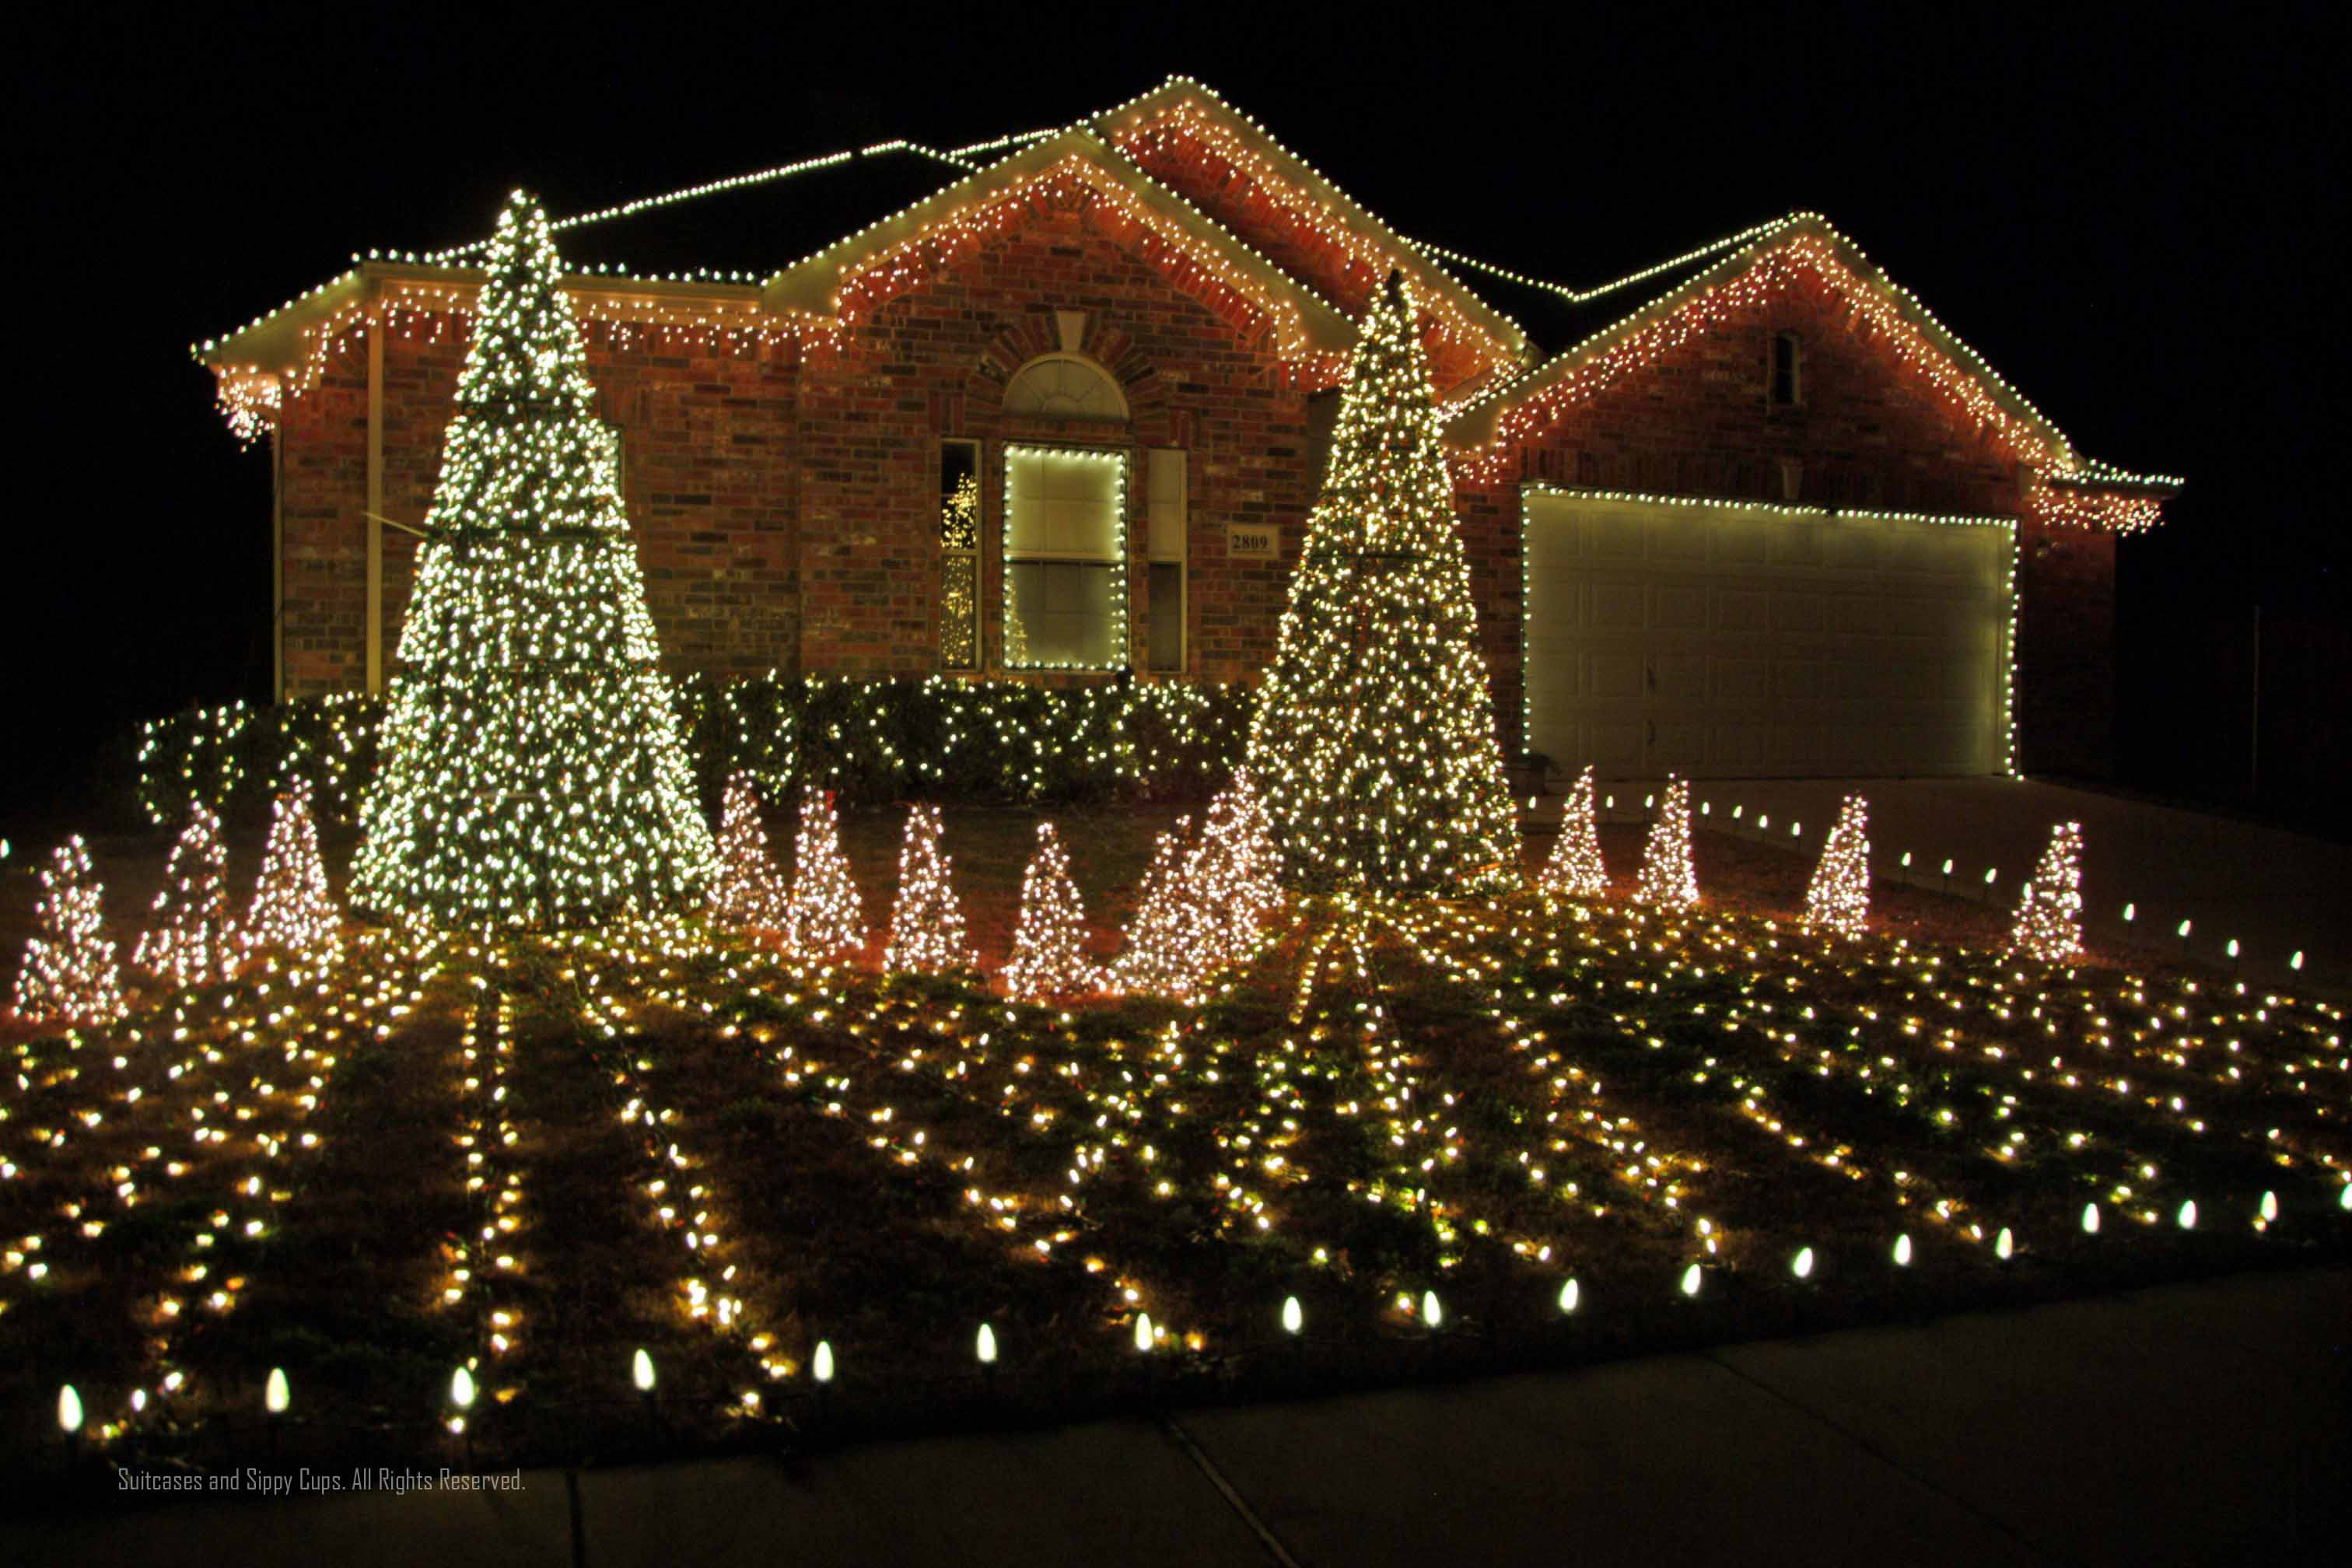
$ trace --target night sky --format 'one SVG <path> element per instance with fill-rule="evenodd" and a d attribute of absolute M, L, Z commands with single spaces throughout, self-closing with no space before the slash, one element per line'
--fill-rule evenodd
<path fill-rule="evenodd" d="M 2341 377 L 2320 370 L 2342 334 L 2331 234 L 2342 227 L 2340 44 L 2309 10 L 2180 25 L 2136 10 L 2119 31 L 2055 26 L 2046 13 L 1937 11 L 1937 32 L 1885 32 L 1884 12 L 1654 10 L 1622 26 L 1581 6 L 1499 35 L 1462 6 L 1399 35 L 1340 14 L 1255 37 L 1194 11 L 1150 37 L 1077 11 L 983 7 L 946 28 L 905 14 L 846 45 L 791 7 L 732 17 L 700 6 L 629 29 L 534 7 L 547 32 L 436 25 L 412 9 L 355 31 L 306 12 L 163 22 L 125 10 L 19 37 L 14 149 L 19 406 L 5 655 L 13 743 L 0 774 L 0 834 L 43 838 L 60 814 L 79 826 L 102 743 L 144 717 L 194 702 L 268 696 L 269 489 L 265 451 L 236 448 L 188 351 L 343 269 L 352 250 L 441 247 L 483 234 L 508 188 L 533 185 L 556 216 L 896 136 L 946 147 L 1079 119 L 1182 72 L 1203 79 L 1400 231 L 1534 274 L 1589 286 L 1800 206 L 1822 211 L 2095 457 L 2189 479 L 2159 533 L 2122 547 L 2120 760 L 2126 781 L 2162 795 L 2242 795 L 2251 615 L 2343 632 L 2347 559 L 2337 506 L 2322 496 L 2341 437 Z M 774 268 L 797 257 L 719 254 L 710 265 Z"/>

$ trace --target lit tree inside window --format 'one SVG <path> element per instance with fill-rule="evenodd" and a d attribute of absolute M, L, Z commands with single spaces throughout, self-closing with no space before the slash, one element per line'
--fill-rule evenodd
<path fill-rule="evenodd" d="M 689 907 L 714 873 L 714 846 L 697 801 L 617 485 L 615 445 L 583 370 L 582 341 L 542 209 L 518 192 L 499 216 L 407 617 L 382 746 L 382 770 L 362 802 L 355 900 L 370 909 L 446 926 L 569 929 Z"/>
<path fill-rule="evenodd" d="M 1353 886 L 1439 893 L 1502 887 L 1517 876 L 1517 834 L 1495 731 L 1486 667 L 1477 648 L 1468 563 L 1456 526 L 1426 353 L 1402 276 L 1395 274 L 1370 309 L 1341 401 L 1331 454 L 1253 722 L 1247 765 L 1258 781 L 1291 881 L 1307 889 Z"/>

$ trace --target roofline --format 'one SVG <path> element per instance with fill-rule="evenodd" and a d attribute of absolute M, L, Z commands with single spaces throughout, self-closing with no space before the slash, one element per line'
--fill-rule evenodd
<path fill-rule="evenodd" d="M 2063 433 L 1919 303 L 1915 295 L 1896 285 L 1850 240 L 1818 214 L 1799 210 L 1770 225 L 1751 242 L 1729 253 L 1688 279 L 1460 411 L 1446 426 L 1445 438 L 1456 447 L 1473 448 L 1494 444 L 1502 414 L 1564 378 L 1568 373 L 1632 332 L 1680 307 L 1688 300 L 1752 268 L 1765 254 L 1802 234 L 1827 242 L 1841 263 L 1895 306 L 1906 321 L 1962 367 L 1971 372 L 1990 398 L 2033 430 L 2078 474 L 2084 461 Z"/>
<path fill-rule="evenodd" d="M 454 304 L 478 290 L 486 276 L 483 268 L 371 258 L 227 337 L 192 346 L 192 356 L 202 364 L 283 372 L 292 369 L 302 356 L 302 334 L 356 305 L 366 305 L 395 289 L 437 290 Z M 659 322 L 667 311 L 697 306 L 738 306 L 750 317 L 760 310 L 760 288 L 755 284 L 728 284 L 704 280 L 655 279 L 589 272 L 562 274 L 557 287 L 576 299 L 640 303 L 644 320 Z"/>
<path fill-rule="evenodd" d="M 1336 306 L 1181 196 L 1152 179 L 1118 150 L 1083 122 L 1035 142 L 769 277 L 760 291 L 762 303 L 772 312 L 836 315 L 840 308 L 839 285 L 845 271 L 858 261 L 916 237 L 938 221 L 966 205 L 995 198 L 1045 175 L 1070 158 L 1082 158 L 1118 180 L 1136 198 L 1194 238 L 1213 247 L 1265 290 L 1296 305 L 1312 349 L 1346 353 L 1357 341 L 1357 327 Z"/>
<path fill-rule="evenodd" d="M 1205 82 L 1173 73 L 1158 87 L 1091 117 L 1087 122 L 1107 142 L 1115 130 L 1141 122 L 1150 113 L 1190 98 L 1203 103 L 1291 183 L 1321 198 L 1348 228 L 1393 253 L 1419 286 L 1436 289 L 1452 297 L 1466 314 L 1495 334 L 1525 363 L 1537 353 L 1523 326 L 1479 295 L 1416 243 L 1401 235 L 1276 140 L 1253 118 L 1236 109 Z"/>

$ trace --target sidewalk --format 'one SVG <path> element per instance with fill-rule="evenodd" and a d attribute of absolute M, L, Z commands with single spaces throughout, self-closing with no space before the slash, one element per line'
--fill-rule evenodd
<path fill-rule="evenodd" d="M 2038 1308 L 1547 1373 L 1287 1405 L 1190 1411 L 1054 1430 L 878 1445 L 799 1461 L 745 1459 L 633 1469 L 528 1472 L 522 1493 L 189 1504 L 131 1497 L 86 1518 L 0 1526 L 0 1559 L 77 1564 L 315 1561 L 339 1564 L 980 1563 L 1381 1564 L 1430 1568 L 1458 1563 L 1918 1564 L 2303 1563 L 2339 1552 L 2352 1511 L 2343 1481 L 2352 1446 L 2352 1269 L 2254 1276 Z"/>

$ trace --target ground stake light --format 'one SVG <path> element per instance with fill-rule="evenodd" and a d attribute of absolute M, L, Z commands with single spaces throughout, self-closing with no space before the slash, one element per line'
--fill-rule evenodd
<path fill-rule="evenodd" d="M 2100 1223 L 2098 1205 L 2094 1202 L 2085 1205 L 2082 1214 L 2081 1227 L 2085 1235 L 2095 1235 L 2098 1233 Z"/>
<path fill-rule="evenodd" d="M 1303 1331 L 1303 1310 L 1297 1298 L 1293 1295 L 1286 1298 L 1281 1313 L 1282 1326 L 1286 1332 L 1295 1336 Z M 2352 1188 L 2347 1188 L 2347 1193 L 2352 1193 Z"/>
<path fill-rule="evenodd" d="M 75 1387 L 69 1384 L 61 1387 L 58 1400 L 58 1421 L 62 1431 L 69 1437 L 79 1435 L 84 1422 L 84 1413 L 81 1400 Z"/>
<path fill-rule="evenodd" d="M 1995 1247 L 1996 1257 L 2003 1262 L 2008 1261 L 2013 1257 L 2014 1244 L 2012 1233 L 2010 1227 L 2003 1226 L 1997 1237 Z"/>
<path fill-rule="evenodd" d="M 1681 1279 L 1680 1287 L 1682 1293 L 1687 1298 L 1695 1298 L 1700 1289 L 1703 1279 L 1703 1270 L 1698 1263 L 1694 1262 L 1687 1267 Z"/>
<path fill-rule="evenodd" d="M 1152 1323 L 1148 1312 L 1139 1313 L 1134 1326 L 1133 1340 L 1135 1349 L 1140 1353 L 1150 1353 L 1155 1345 Z"/>
<path fill-rule="evenodd" d="M 1913 1244 L 1907 1233 L 1902 1233 L 1896 1237 L 1893 1249 L 1893 1261 L 1896 1267 L 1909 1267 L 1913 1258 Z"/>
<path fill-rule="evenodd" d="M 1564 1282 L 1559 1293 L 1558 1301 L 1559 1310 L 1564 1315 L 1572 1314 L 1577 1310 L 1580 1300 L 1580 1287 L 1576 1279 L 1571 1278 Z"/>
<path fill-rule="evenodd" d="M 632 1364 L 632 1377 L 635 1387 L 642 1394 L 650 1395 L 655 1388 L 656 1374 L 653 1362 L 646 1349 L 639 1348 L 635 1352 Z"/>
<path fill-rule="evenodd" d="M 997 1360 L 998 1352 L 995 1337 L 990 1325 L 984 1322 L 980 1326 L 976 1338 L 976 1353 L 978 1361 L 984 1366 L 992 1366 Z"/>
<path fill-rule="evenodd" d="M 2259 1211 L 2261 1218 L 2264 1224 L 2275 1222 L 2279 1214 L 2279 1204 L 2274 1191 L 2266 1190 L 2262 1196 Z"/>
<path fill-rule="evenodd" d="M 281 1416 L 288 1411 L 290 1402 L 290 1391 L 287 1376 L 282 1368 L 273 1368 L 268 1377 L 265 1388 L 265 1407 L 271 1416 Z"/>
<path fill-rule="evenodd" d="M 1435 1292 L 1432 1290 L 1425 1290 L 1421 1304 L 1421 1316 L 1425 1327 L 1433 1331 L 1441 1326 L 1443 1320 L 1443 1310 Z"/>
<path fill-rule="evenodd" d="M 816 1382 L 820 1384 L 829 1384 L 835 1376 L 835 1358 L 828 1341 L 820 1341 L 815 1349 L 812 1361 L 812 1372 Z"/>
<path fill-rule="evenodd" d="M 2184 1201 L 2179 1211 L 2178 1221 L 2179 1227 L 2185 1230 L 2195 1228 L 2197 1217 L 2197 1206 L 2193 1199 Z"/>
<path fill-rule="evenodd" d="M 1814 1268 L 1815 1255 L 1811 1246 L 1801 1249 L 1792 1259 L 1790 1267 L 1795 1277 L 1801 1279 L 1809 1279 Z"/>

